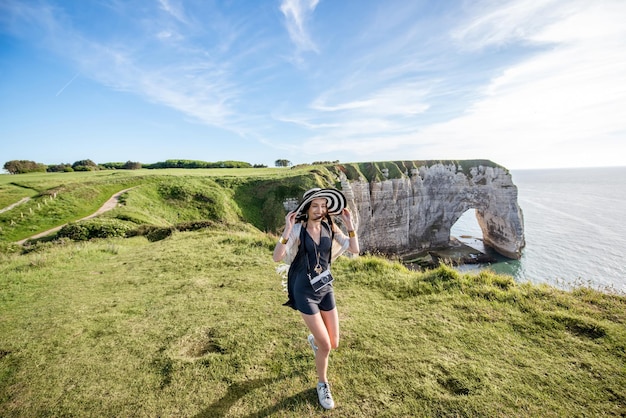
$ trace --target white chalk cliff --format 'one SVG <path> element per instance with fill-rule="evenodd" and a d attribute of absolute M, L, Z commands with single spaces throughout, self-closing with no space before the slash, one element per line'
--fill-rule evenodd
<path fill-rule="evenodd" d="M 362 251 L 401 254 L 413 253 L 444 248 L 449 245 L 451 228 L 467 209 L 476 209 L 477 220 L 482 230 L 484 243 L 508 258 L 519 259 L 525 243 L 522 211 L 517 202 L 517 190 L 508 171 L 504 168 L 492 163 L 486 165 L 448 162 L 414 167 L 393 178 L 388 178 L 388 169 L 382 168 L 382 178 L 368 180 L 364 177 L 349 179 L 345 172 L 339 172 L 341 187 L 348 200 L 348 205 L 353 213 Z"/>

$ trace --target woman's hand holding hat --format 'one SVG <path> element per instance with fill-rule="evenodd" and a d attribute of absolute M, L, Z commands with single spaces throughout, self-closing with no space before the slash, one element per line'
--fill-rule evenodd
<path fill-rule="evenodd" d="M 293 211 L 290 211 L 285 217 L 285 231 L 288 232 L 287 236 L 291 231 L 296 221 L 297 212 Z"/>
<path fill-rule="evenodd" d="M 344 208 L 341 212 L 341 216 L 344 224 L 348 230 L 354 230 L 354 227 L 352 223 L 352 217 L 350 212 L 348 208 Z"/>

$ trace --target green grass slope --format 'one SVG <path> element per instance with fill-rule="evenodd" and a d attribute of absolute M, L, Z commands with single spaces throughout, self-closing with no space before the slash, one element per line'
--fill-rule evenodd
<path fill-rule="evenodd" d="M 143 170 L 60 173 L 40 173 L 0 176 L 0 209 L 5 209 L 28 196 L 30 200 L 11 209 L 0 212 L 0 244 L 18 241 L 47 230 L 70 222 L 74 222 L 97 211 L 113 194 L 129 188 L 138 189 L 123 196 L 123 203 L 130 201 L 126 208 L 130 218 L 125 220 L 141 225 L 152 224 L 174 223 L 196 219 L 207 219 L 223 218 L 227 220 L 239 219 L 241 210 L 233 199 L 237 187 L 252 182 L 274 181 L 281 178 L 289 178 L 309 171 L 303 170 L 253 169 L 184 169 Z M 248 213 L 257 213 L 255 208 Z M 137 200 L 138 205 L 131 205 Z"/>
<path fill-rule="evenodd" d="M 275 240 L 254 228 L 242 223 L 192 232 L 176 233 L 154 243 L 142 237 L 70 242 L 26 254 L 0 254 L 0 416 L 153 416 L 239 417 L 262 416 L 303 417 L 322 414 L 313 389 L 316 380 L 312 353 L 305 339 L 307 332 L 298 314 L 280 305 L 287 299 L 270 256 Z M 518 417 L 619 416 L 626 413 L 626 326 L 626 298 L 585 289 L 567 292 L 541 286 L 517 285 L 509 278 L 485 273 L 475 276 L 460 274 L 446 267 L 423 273 L 411 272 L 399 264 L 366 255 L 355 259 L 341 258 L 334 266 L 342 332 L 340 348 L 331 354 L 330 375 L 338 408 L 325 416 L 350 417 L 375 416 L 514 416 Z"/>

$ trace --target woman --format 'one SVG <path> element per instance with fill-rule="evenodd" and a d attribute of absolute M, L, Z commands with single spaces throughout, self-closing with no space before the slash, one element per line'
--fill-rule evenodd
<path fill-rule="evenodd" d="M 311 333 L 308 337 L 308 341 L 315 354 L 315 361 L 318 378 L 317 392 L 320 403 L 325 409 L 335 408 L 327 377 L 327 372 L 330 350 L 339 347 L 339 324 L 332 283 L 317 288 L 325 282 L 318 277 L 326 277 L 332 261 L 347 250 L 355 254 L 359 253 L 359 245 L 354 228 L 350 211 L 346 207 L 346 199 L 340 191 L 333 189 L 322 189 L 316 188 L 306 192 L 298 208 L 294 211 L 287 214 L 285 228 L 274 250 L 273 259 L 277 262 L 283 260 L 290 265 L 288 277 L 288 286 L 289 300 L 284 304 L 298 310 Z M 338 215 L 342 217 L 343 223 L 348 232 L 348 237 L 333 223 L 331 215 Z"/>

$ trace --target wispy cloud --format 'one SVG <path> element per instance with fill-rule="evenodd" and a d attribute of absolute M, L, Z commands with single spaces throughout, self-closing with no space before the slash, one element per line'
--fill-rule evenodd
<path fill-rule="evenodd" d="M 564 18 L 573 11 L 558 0 L 546 0 L 538 2 L 533 0 L 520 0 L 500 2 L 496 5 L 493 1 L 487 0 L 472 5 L 470 19 L 465 23 L 455 28 L 451 32 L 452 39 L 457 41 L 461 47 L 471 49 L 479 49 L 490 46 L 500 46 L 520 42 L 528 42 L 547 25 Z"/>
<path fill-rule="evenodd" d="M 184 8 L 181 2 L 174 0 L 159 0 L 160 8 L 172 16 L 179 21 L 183 23 L 188 23 L 188 19 L 184 12 Z"/>
<path fill-rule="evenodd" d="M 318 52 L 318 48 L 311 38 L 306 26 L 306 22 L 314 11 L 319 1 L 320 0 L 283 0 L 281 4 L 280 9 L 285 18 L 285 22 L 290 38 L 297 48 L 298 52 L 309 51 Z"/>
<path fill-rule="evenodd" d="M 366 114 L 382 116 L 412 116 L 426 111 L 430 106 L 424 101 L 428 94 L 428 90 L 423 86 L 409 81 L 400 85 L 394 85 L 380 89 L 369 94 L 365 97 L 348 102 L 340 102 L 336 104 L 328 104 L 328 92 L 315 99 L 311 106 L 312 109 L 324 112 L 357 111 L 361 114 Z"/>

